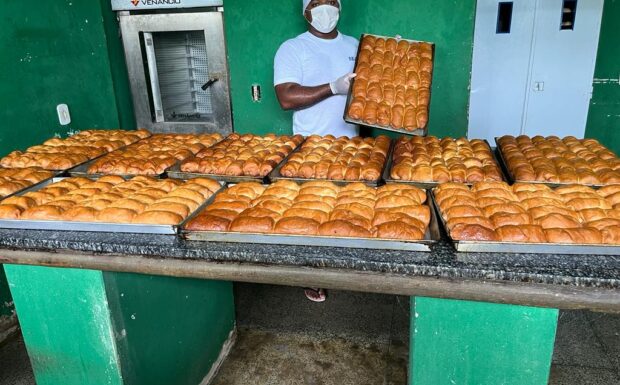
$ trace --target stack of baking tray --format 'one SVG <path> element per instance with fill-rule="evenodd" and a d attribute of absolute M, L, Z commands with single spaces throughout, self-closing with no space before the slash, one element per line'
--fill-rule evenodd
<path fill-rule="evenodd" d="M 195 214 L 201 211 L 208 203 L 204 202 L 180 224 L 176 225 L 161 225 L 122 223 L 90 222 L 67 221 L 53 220 L 40 220 L 0 219 L 0 228 L 11 229 L 38 230 L 67 231 L 92 232 L 119 233 L 157 234 L 164 235 L 174 235 L 178 234 L 183 225 L 193 218 Z M 22 195 L 28 192 L 38 191 L 51 184 L 59 182 L 68 178 L 62 177 L 56 177 L 22 191 L 18 195 Z M 225 186 L 225 183 L 221 182 L 222 190 Z M 90 177 L 93 180 L 98 178 Z"/>
<path fill-rule="evenodd" d="M 431 246 L 437 243 L 441 238 L 438 222 L 436 216 L 436 211 L 430 198 L 430 194 L 427 190 L 427 203 L 430 207 L 431 217 L 430 223 L 423 240 L 412 241 L 388 239 L 343 237 L 316 236 L 251 233 L 187 230 L 185 226 L 189 221 L 183 226 L 182 235 L 185 239 L 193 241 L 237 243 L 249 243 L 285 245 L 356 248 L 369 249 L 400 250 L 424 252 L 431 252 Z M 217 194 L 214 194 L 203 207 L 203 209 L 210 205 L 216 198 Z M 224 188 L 217 193 L 225 192 Z M 192 219 L 200 213 L 196 212 Z"/>

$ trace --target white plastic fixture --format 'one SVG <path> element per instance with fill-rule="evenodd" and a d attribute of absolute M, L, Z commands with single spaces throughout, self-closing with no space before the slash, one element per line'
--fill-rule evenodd
<path fill-rule="evenodd" d="M 57 107 L 57 111 L 60 124 L 63 125 L 69 125 L 71 122 L 71 118 L 69 110 L 67 104 L 59 104 Z"/>

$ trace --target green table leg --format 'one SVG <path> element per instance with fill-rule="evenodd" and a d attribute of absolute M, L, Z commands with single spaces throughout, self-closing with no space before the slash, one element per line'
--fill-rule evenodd
<path fill-rule="evenodd" d="M 409 383 L 415 385 L 547 385 L 557 325 L 558 309 L 552 309 L 417 297 L 411 297 L 411 335 L 409 375 Z"/>
<path fill-rule="evenodd" d="M 197 385 L 209 372 L 234 327 L 234 305 L 231 282 L 223 282 L 111 273 L 98 271 L 10 265 L 5 265 L 7 276 L 38 385 L 147 385 Z"/>

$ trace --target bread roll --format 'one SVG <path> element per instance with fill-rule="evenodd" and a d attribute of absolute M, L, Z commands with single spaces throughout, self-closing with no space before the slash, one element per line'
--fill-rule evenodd
<path fill-rule="evenodd" d="M 521 225 L 515 226 L 509 225 L 507 226 L 503 226 L 496 229 L 499 239 L 503 242 L 532 243 L 546 243 L 546 238 L 542 227 L 537 225 Z"/>
<path fill-rule="evenodd" d="M 19 219 L 23 210 L 22 208 L 17 205 L 13 204 L 0 204 L 0 218 L 3 219 Z"/>
<path fill-rule="evenodd" d="M 359 226 L 354 225 L 346 221 L 340 220 L 332 220 L 324 223 L 320 225 L 319 230 L 319 235 L 324 236 L 346 237 L 367 238 L 372 237 L 372 234 L 366 229 Z"/>
<path fill-rule="evenodd" d="M 590 228 L 564 229 L 554 229 L 544 229 L 547 240 L 551 243 L 570 244 L 598 244 L 602 243 L 603 238 L 601 233 L 598 229 Z"/>
<path fill-rule="evenodd" d="M 569 216 L 557 213 L 551 213 L 547 215 L 534 220 L 534 224 L 539 225 L 544 229 L 555 228 L 577 228 L 581 227 L 580 222 Z"/>
<path fill-rule="evenodd" d="M 132 223 L 144 224 L 165 225 L 179 225 L 183 221 L 183 217 L 178 214 L 166 211 L 147 211 L 137 215 L 133 218 Z"/>
<path fill-rule="evenodd" d="M 445 222 L 449 230 L 460 224 L 473 224 L 481 226 L 489 229 L 494 230 L 495 228 L 494 224 L 487 218 L 481 217 L 459 217 L 455 218 L 450 218 Z"/>
<path fill-rule="evenodd" d="M 450 230 L 450 234 L 451 238 L 456 240 L 471 241 L 499 241 L 499 237 L 495 231 L 479 225 L 473 224 L 461 224 L 456 226 Z"/>
<path fill-rule="evenodd" d="M 120 208 L 107 208 L 98 212 L 97 215 L 96 220 L 100 222 L 115 223 L 132 223 L 133 219 L 136 217 L 137 213 L 133 210 Z"/>
<path fill-rule="evenodd" d="M 619 245 L 620 243 L 620 227 L 618 226 L 609 226 L 601 230 L 602 235 L 604 244 Z"/>
<path fill-rule="evenodd" d="M 376 234 L 377 238 L 384 239 L 418 240 L 424 239 L 424 232 L 419 228 L 415 226 L 408 225 L 398 221 L 392 221 L 383 223 L 376 226 Z"/>
<path fill-rule="evenodd" d="M 504 226 L 515 225 L 527 225 L 532 224 L 532 219 L 528 213 L 519 213 L 515 214 L 509 213 L 500 213 L 493 214 L 490 218 L 496 228 Z"/>
<path fill-rule="evenodd" d="M 188 230 L 195 231 L 216 231 L 223 232 L 228 231 L 230 226 L 231 220 L 220 216 L 206 214 L 208 215 L 200 215 L 196 217 L 189 222 L 186 227 Z"/>
<path fill-rule="evenodd" d="M 319 227 L 319 222 L 311 219 L 296 217 L 287 217 L 279 220 L 275 226 L 274 231 L 276 233 L 284 234 L 301 235 L 317 235 Z"/>
<path fill-rule="evenodd" d="M 269 233 L 273 231 L 274 226 L 275 222 L 272 218 L 268 217 L 257 218 L 251 217 L 242 217 L 237 218 L 233 220 L 230 226 L 230 231 L 237 232 L 262 233 Z"/>

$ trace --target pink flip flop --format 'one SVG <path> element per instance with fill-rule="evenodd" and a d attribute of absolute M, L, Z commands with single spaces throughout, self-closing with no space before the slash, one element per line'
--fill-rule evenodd
<path fill-rule="evenodd" d="M 320 288 L 304 288 L 304 293 L 307 299 L 314 302 L 321 303 L 321 302 L 325 302 L 327 297 L 326 292 L 324 289 Z"/>

